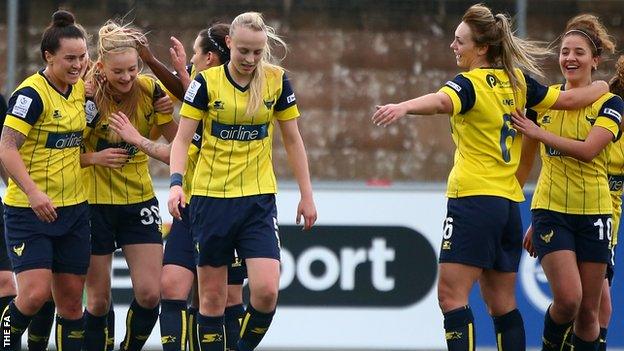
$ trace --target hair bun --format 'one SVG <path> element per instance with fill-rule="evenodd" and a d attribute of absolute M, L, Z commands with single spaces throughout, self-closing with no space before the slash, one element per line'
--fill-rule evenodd
<path fill-rule="evenodd" d="M 52 16 L 52 25 L 58 27 L 63 27 L 73 25 L 75 22 L 75 18 L 73 14 L 67 11 L 63 10 L 57 10 Z"/>

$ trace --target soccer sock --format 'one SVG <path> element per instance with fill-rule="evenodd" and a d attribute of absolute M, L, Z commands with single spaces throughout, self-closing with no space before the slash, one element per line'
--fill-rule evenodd
<path fill-rule="evenodd" d="M 498 317 L 493 317 L 498 348 L 499 351 L 508 351 L 517 350 L 522 351 L 526 350 L 526 342 L 525 331 L 522 317 L 518 309 L 514 309 L 513 311 Z"/>
<path fill-rule="evenodd" d="M 53 301 L 47 301 L 33 317 L 28 328 L 28 351 L 43 351 L 47 350 L 49 339 L 54 321 L 55 305 Z"/>
<path fill-rule="evenodd" d="M 199 313 L 198 308 L 192 307 L 188 307 L 188 321 L 187 325 L 188 329 L 189 351 L 200 351 L 199 340 L 197 336 L 198 326 L 197 321 L 197 317 Z"/>
<path fill-rule="evenodd" d="M 70 351 L 81 351 L 84 340 L 84 321 L 82 317 L 75 320 L 71 320 L 56 316 L 56 346 L 57 350 Z"/>
<path fill-rule="evenodd" d="M 197 319 L 197 334 L 201 351 L 223 351 L 225 346 L 224 316 L 212 317 L 205 316 L 198 312 Z"/>
<path fill-rule="evenodd" d="M 86 350 L 102 350 L 102 351 L 106 349 L 107 339 L 107 315 L 101 316 L 95 316 L 90 314 L 86 309 L 84 313 L 85 335 L 84 346 Z"/>
<path fill-rule="evenodd" d="M 114 307 L 112 299 L 111 300 L 109 311 L 107 317 L 107 331 L 106 350 L 108 351 L 112 351 L 114 350 L 115 338 L 115 316 Z"/>
<path fill-rule="evenodd" d="M 599 340 L 599 344 L 598 351 L 606 351 L 607 343 L 607 328 L 600 328 Z"/>
<path fill-rule="evenodd" d="M 120 349 L 124 351 L 128 351 L 141 350 L 149 336 L 158 318 L 159 306 L 149 309 L 143 308 L 134 300 L 133 300 L 128 311 L 126 322 L 127 327 L 126 334 L 122 343 Z"/>
<path fill-rule="evenodd" d="M 27 328 L 33 316 L 27 316 L 21 313 L 16 306 L 13 299 L 5 308 L 2 313 L 2 326 L 3 342 L 0 346 L 0 350 L 21 350 L 21 336 Z M 4 346 L 4 336 L 6 332 L 9 332 L 10 340 L 8 347 Z M 9 317 L 10 331 L 6 331 L 5 322 Z"/>
<path fill-rule="evenodd" d="M 159 318 L 160 322 L 161 342 L 164 351 L 172 351 L 177 350 L 182 351 L 186 350 L 187 325 L 188 321 L 187 314 L 187 304 L 185 300 L 161 300 L 162 310 Z"/>
<path fill-rule="evenodd" d="M 445 337 L 449 351 L 471 351 L 475 349 L 474 318 L 470 306 L 466 305 L 457 309 L 444 313 L 444 319 Z"/>
<path fill-rule="evenodd" d="M 252 351 L 257 347 L 268 330 L 276 310 L 269 313 L 263 313 L 256 310 L 249 304 L 243 318 L 241 326 L 240 339 L 238 342 L 238 351 Z"/>
<path fill-rule="evenodd" d="M 226 350 L 236 350 L 236 346 L 238 341 L 241 327 L 241 321 L 245 312 L 244 308 L 242 304 L 230 306 L 225 309 L 225 320 L 226 342 Z"/>
<path fill-rule="evenodd" d="M 570 332 L 572 327 L 572 322 L 562 324 L 558 324 L 554 321 L 552 319 L 550 315 L 550 306 L 545 314 L 544 323 L 544 327 L 542 341 L 542 351 L 559 351 L 562 349 L 562 345 Z"/>
<path fill-rule="evenodd" d="M 599 346 L 600 341 L 599 343 L 600 338 L 597 339 L 593 341 L 585 341 L 580 338 L 574 334 L 572 334 L 572 342 L 574 349 L 574 351 L 597 351 Z"/>

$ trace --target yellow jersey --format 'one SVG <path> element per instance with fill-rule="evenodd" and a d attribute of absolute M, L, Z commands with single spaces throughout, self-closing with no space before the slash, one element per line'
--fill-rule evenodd
<path fill-rule="evenodd" d="M 275 120 L 290 120 L 299 116 L 295 96 L 283 70 L 268 67 L 265 72 L 265 83 L 262 90 L 263 102 L 254 116 L 246 116 L 246 110 L 249 97 L 248 87 L 241 87 L 231 77 L 226 65 L 210 68 L 199 73 L 191 83 L 186 92 L 180 115 L 203 122 L 203 129 L 200 153 L 192 183 L 192 195 L 227 198 L 273 193 L 277 193 L 277 184 L 272 165 L 272 145 Z"/>
<path fill-rule="evenodd" d="M 447 197 L 452 198 L 480 195 L 497 196 L 520 202 L 524 200 L 524 196 L 515 174 L 519 164 L 521 149 L 521 137 L 512 126 L 510 113 L 517 108 L 523 109 L 529 107 L 539 110 L 549 109 L 557 100 L 560 91 L 548 88 L 516 69 L 516 75 L 520 81 L 520 85 L 515 95 L 505 70 L 497 68 L 478 68 L 458 75 L 451 81 L 447 82 L 440 90 L 448 95 L 452 100 L 453 110 L 450 119 L 452 137 L 456 147 L 453 167 L 448 178 Z"/>
<path fill-rule="evenodd" d="M 87 200 L 81 176 L 80 155 L 80 147 L 83 140 L 83 132 L 86 126 L 84 81 L 80 80 L 64 93 L 57 90 L 41 71 L 23 81 L 11 96 L 4 125 L 24 134 L 26 138 L 19 152 L 30 176 L 40 190 L 47 194 L 55 206 L 61 207 L 75 205 Z M 4 200 L 5 204 L 17 207 L 29 207 L 28 197 L 10 178 Z"/>
<path fill-rule="evenodd" d="M 617 245 L 617 241 L 620 219 L 621 221 L 623 187 L 624 183 L 624 143 L 622 137 L 612 145 L 609 153 L 608 176 L 610 190 L 613 209 L 612 222 L 612 238 L 611 242 L 612 246 Z"/>
<path fill-rule="evenodd" d="M 540 154 L 542 165 L 532 202 L 531 209 L 544 209 L 567 214 L 612 214 L 613 208 L 609 188 L 607 173 L 610 145 L 605 148 L 590 162 L 583 162 L 571 157 L 563 155 L 560 151 L 541 143 L 540 148 Z M 612 132 L 615 140 L 619 135 L 619 127 L 624 104 L 619 96 L 607 93 L 590 105 L 574 111 L 567 111 L 549 110 L 537 114 L 536 122 L 542 128 L 550 132 L 563 137 L 576 140 L 584 140 L 594 126 L 600 126 Z M 557 85 L 555 89 L 562 89 L 563 85 Z"/>
<path fill-rule="evenodd" d="M 122 148 L 127 150 L 129 157 L 128 161 L 122 168 L 112 168 L 96 165 L 87 168 L 85 178 L 88 185 L 88 200 L 90 204 L 109 204 L 120 205 L 133 204 L 146 201 L 155 196 L 148 166 L 148 156 L 135 146 L 122 141 L 110 141 L 107 121 L 100 122 L 101 117 L 92 101 L 89 101 L 87 111 L 87 131 L 85 139 L 85 148 L 87 152 L 95 152 L 110 148 Z M 143 94 L 136 109 L 137 116 L 134 120 L 134 126 L 140 134 L 147 137 L 153 125 L 162 125 L 172 121 L 172 114 L 159 114 L 154 110 L 153 101 L 162 92 L 153 78 L 139 74 L 135 84 L 142 84 L 150 94 Z"/>

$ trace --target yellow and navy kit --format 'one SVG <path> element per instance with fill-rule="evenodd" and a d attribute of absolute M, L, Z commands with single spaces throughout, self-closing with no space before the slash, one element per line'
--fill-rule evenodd
<path fill-rule="evenodd" d="M 253 116 L 246 116 L 246 110 L 249 97 L 248 87 L 241 87 L 231 77 L 226 65 L 210 68 L 199 73 L 191 83 L 186 92 L 180 115 L 203 122 L 202 144 L 193 180 L 192 195 L 227 198 L 276 193 L 277 185 L 272 165 L 272 141 L 275 120 L 290 120 L 299 116 L 295 96 L 287 78 L 281 69 L 269 67 L 265 71 L 265 82 L 262 93 L 263 101 L 258 110 Z"/>
<path fill-rule="evenodd" d="M 122 141 L 111 141 L 107 121 L 100 122 L 100 116 L 94 103 L 89 100 L 87 108 L 87 131 L 85 139 L 85 148 L 87 152 L 96 152 L 109 148 L 122 148 L 127 150 L 129 157 L 128 161 L 122 168 L 111 168 L 97 165 L 88 167 L 86 174 L 86 180 L 88 184 L 88 200 L 90 204 L 102 204 L 121 205 L 134 204 L 150 200 L 155 196 L 148 168 L 148 156 L 135 146 Z M 172 121 L 172 114 L 160 114 L 154 110 L 153 102 L 162 92 L 155 80 L 147 76 L 139 75 L 135 84 L 141 84 L 149 94 L 143 94 L 136 109 L 137 114 L 134 119 L 134 125 L 141 135 L 148 136 L 152 126 L 165 124 Z"/>
<path fill-rule="evenodd" d="M 611 242 L 612 246 L 617 245 L 617 241 L 620 219 L 621 221 L 623 188 L 624 182 L 624 142 L 621 138 L 613 144 L 609 153 L 608 176 L 609 184 L 613 209 L 612 222 L 612 238 Z"/>
<path fill-rule="evenodd" d="M 542 167 L 532 201 L 531 209 L 542 209 L 569 214 L 611 214 L 613 207 L 610 194 L 607 170 L 611 145 L 602 150 L 591 162 L 583 162 L 571 157 L 563 155 L 560 151 L 543 144 L 540 144 L 540 155 L 542 162 Z M 620 97 L 608 92 L 589 106 L 573 111 L 550 110 L 537 114 L 536 121 L 540 127 L 550 132 L 563 137 L 576 140 L 584 140 L 588 135 L 591 129 L 596 126 L 602 127 L 612 132 L 615 141 L 619 135 L 620 131 L 621 116 L 624 109 L 624 103 Z M 555 89 L 563 89 L 563 85 L 556 85 Z"/>
<path fill-rule="evenodd" d="M 70 85 L 67 92 L 63 93 L 57 90 L 46 78 L 42 70 L 23 81 L 10 98 L 6 118 L 4 125 L 9 127 L 25 135 L 26 139 L 19 152 L 30 176 L 40 190 L 47 194 L 55 206 L 61 207 L 75 205 L 87 200 L 81 176 L 82 172 L 80 165 L 80 149 L 86 124 L 84 83 L 81 79 L 74 86 Z M 6 205 L 18 207 L 30 207 L 27 195 L 10 179 L 4 200 Z"/>
<path fill-rule="evenodd" d="M 452 198 L 480 195 L 500 196 L 513 201 L 521 201 L 525 198 L 515 175 L 519 163 L 521 150 L 521 137 L 512 126 L 510 113 L 517 108 L 523 109 L 529 107 L 538 110 L 549 109 L 557 100 L 559 93 L 556 89 L 548 88 L 516 69 L 515 74 L 520 79 L 519 89 L 514 93 L 507 75 L 502 68 L 478 68 L 458 75 L 439 90 L 447 94 L 452 99 L 453 111 L 450 120 L 453 140 L 456 145 L 454 164 L 448 179 L 447 197 Z"/>

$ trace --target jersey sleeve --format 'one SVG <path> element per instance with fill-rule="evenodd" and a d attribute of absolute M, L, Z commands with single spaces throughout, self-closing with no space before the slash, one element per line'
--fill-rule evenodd
<path fill-rule="evenodd" d="M 190 84 L 184 96 L 183 104 L 179 114 L 192 119 L 201 120 L 208 109 L 209 104 L 208 89 L 206 82 L 202 74 L 198 74 Z"/>
<path fill-rule="evenodd" d="M 476 94 L 472 82 L 461 74 L 456 76 L 453 80 L 447 82 L 439 91 L 448 95 L 451 99 L 453 107 L 453 115 L 462 114 L 466 113 L 474 106 L 476 99 Z"/>
<path fill-rule="evenodd" d="M 530 108 L 538 112 L 544 111 L 552 107 L 559 97 L 560 90 L 550 87 L 544 86 L 528 75 L 524 74 L 527 87 L 526 102 L 526 108 Z"/>
<path fill-rule="evenodd" d="M 43 112 L 43 102 L 39 94 L 31 87 L 25 87 L 16 91 L 9 100 L 6 118 L 5 125 L 14 129 L 27 136 L 32 127 L 37 121 Z"/>
<path fill-rule="evenodd" d="M 594 126 L 600 126 L 607 129 L 613 133 L 615 138 L 619 138 L 620 134 L 621 125 L 622 119 L 622 114 L 624 111 L 624 101 L 618 96 L 613 96 L 603 103 L 598 112 L 597 118 Z"/>
<path fill-rule="evenodd" d="M 282 88 L 281 93 L 275 104 L 275 115 L 276 119 L 281 120 L 288 120 L 299 117 L 299 112 L 296 103 L 296 98 L 292 88 L 285 73 L 282 78 Z"/>

